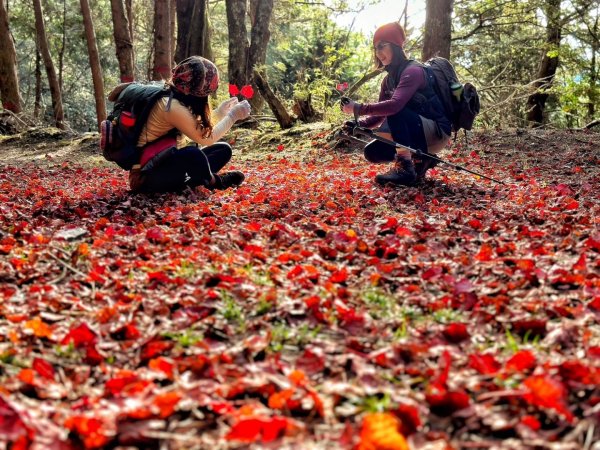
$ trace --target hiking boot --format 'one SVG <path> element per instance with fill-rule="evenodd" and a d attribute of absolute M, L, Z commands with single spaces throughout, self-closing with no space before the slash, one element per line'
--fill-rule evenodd
<path fill-rule="evenodd" d="M 419 161 L 415 161 L 415 167 L 417 182 L 423 181 L 428 170 L 434 167 L 439 164 L 439 161 L 433 159 L 428 157 L 424 157 Z"/>
<path fill-rule="evenodd" d="M 245 178 L 244 174 L 239 171 L 230 171 L 219 175 L 215 174 L 214 176 L 216 181 L 212 188 L 220 190 L 224 190 L 229 188 L 233 186 L 237 186 L 241 185 Z"/>
<path fill-rule="evenodd" d="M 417 180 L 417 175 L 415 171 L 415 165 L 410 157 L 405 158 L 397 157 L 393 167 L 386 173 L 377 175 L 375 178 L 375 182 L 381 185 L 389 183 L 397 185 L 413 186 Z"/>

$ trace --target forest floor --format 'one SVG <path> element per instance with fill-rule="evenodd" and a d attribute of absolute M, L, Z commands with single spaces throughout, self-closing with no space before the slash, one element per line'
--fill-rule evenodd
<path fill-rule="evenodd" d="M 381 168 L 366 163 L 358 149 L 332 148 L 330 125 L 314 123 L 288 132 L 236 130 L 229 136 L 235 148 L 230 168 L 242 170 L 247 178 L 242 187 L 225 191 L 189 190 L 181 194 L 133 195 L 128 192 L 127 173 L 100 159 L 97 134 L 74 136 L 46 128 L 0 138 L 0 448 L 25 449 L 321 449 L 393 450 L 409 448 L 416 450 L 475 449 L 600 449 L 600 134 L 592 131 L 520 130 L 483 130 L 443 151 L 442 157 L 506 182 L 501 185 L 438 165 L 420 186 L 411 188 L 377 187 L 371 180 Z"/>

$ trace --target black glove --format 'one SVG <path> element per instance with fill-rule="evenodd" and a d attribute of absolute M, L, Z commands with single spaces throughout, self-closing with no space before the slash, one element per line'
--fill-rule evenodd
<path fill-rule="evenodd" d="M 357 126 L 357 124 L 355 120 L 348 120 L 347 122 L 346 120 L 342 126 L 342 130 L 344 133 L 352 135 L 354 131 L 354 130 Z"/>

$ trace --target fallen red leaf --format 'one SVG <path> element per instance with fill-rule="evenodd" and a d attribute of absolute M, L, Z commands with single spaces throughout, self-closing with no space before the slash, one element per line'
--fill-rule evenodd
<path fill-rule="evenodd" d="M 528 391 L 522 396 L 527 402 L 535 406 L 554 410 L 564 416 L 567 421 L 571 422 L 574 420 L 574 416 L 567 406 L 566 399 L 566 389 L 560 382 L 546 375 L 534 375 L 524 380 L 523 384 Z"/>
<path fill-rule="evenodd" d="M 90 345 L 95 344 L 97 340 L 97 334 L 91 330 L 85 322 L 75 327 L 70 329 L 66 336 L 61 340 L 61 345 L 67 345 L 72 343 L 76 347 L 74 348 L 79 348 Z"/>
<path fill-rule="evenodd" d="M 229 84 L 229 93 L 231 96 L 235 96 L 239 95 L 240 92 L 238 87 L 236 86 L 237 85 Z"/>

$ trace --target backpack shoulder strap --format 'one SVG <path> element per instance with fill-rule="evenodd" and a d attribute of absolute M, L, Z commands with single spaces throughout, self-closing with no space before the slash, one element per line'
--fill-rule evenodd
<path fill-rule="evenodd" d="M 136 121 L 133 130 L 133 145 L 136 145 L 140 135 L 147 121 L 151 111 L 158 100 L 162 98 L 170 95 L 170 90 L 157 85 L 144 85 L 135 83 L 124 89 L 119 96 L 118 102 L 131 108 L 132 112 L 136 115 Z"/>
<path fill-rule="evenodd" d="M 388 80 L 386 86 L 389 92 L 395 90 L 403 74 L 406 69 L 413 65 L 418 65 L 420 64 L 417 60 L 409 59 L 405 64 L 398 72 L 390 73 L 387 74 L 384 80 Z"/>

